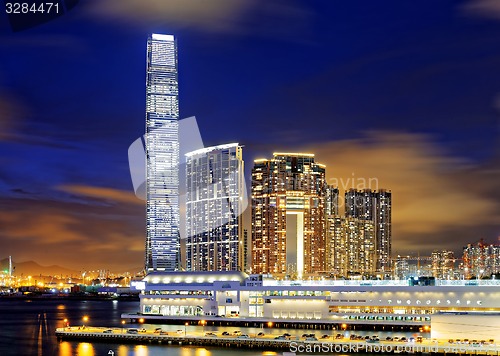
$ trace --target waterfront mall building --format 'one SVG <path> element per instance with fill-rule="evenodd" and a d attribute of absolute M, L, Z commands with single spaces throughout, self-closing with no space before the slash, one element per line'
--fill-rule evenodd
<path fill-rule="evenodd" d="M 133 282 L 133 288 L 140 290 L 140 311 L 136 314 L 123 314 L 124 318 L 133 319 L 144 318 L 147 322 L 166 323 L 175 320 L 200 320 L 220 322 L 225 321 L 252 326 L 267 323 L 290 325 L 321 324 L 340 330 L 356 326 L 360 328 L 369 326 L 389 328 L 397 326 L 415 330 L 424 328 L 432 330 L 432 337 L 445 338 L 452 334 L 454 338 L 462 336 L 471 339 L 491 339 L 500 334 L 500 280 L 431 280 L 423 280 L 303 280 L 299 281 L 275 280 L 265 275 L 250 275 L 240 272 L 151 272 L 141 281 Z"/>

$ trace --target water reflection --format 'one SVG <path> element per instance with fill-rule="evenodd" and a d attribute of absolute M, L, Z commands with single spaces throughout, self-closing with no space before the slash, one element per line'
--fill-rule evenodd
<path fill-rule="evenodd" d="M 124 345 L 120 345 L 117 350 L 117 355 L 120 356 L 126 356 L 128 355 L 129 347 Z"/>
<path fill-rule="evenodd" d="M 148 348 L 146 346 L 142 345 L 136 345 L 134 348 L 134 355 L 141 356 L 147 356 L 148 354 Z"/>
<path fill-rule="evenodd" d="M 196 350 L 195 356 L 208 356 L 213 355 L 211 354 L 213 353 L 208 350 L 204 348 L 200 348 Z"/>
<path fill-rule="evenodd" d="M 59 344 L 59 356 L 71 356 L 73 355 L 72 350 L 72 346 L 70 342 L 64 341 Z"/>
<path fill-rule="evenodd" d="M 77 356 L 94 356 L 95 354 L 93 345 L 89 343 L 79 343 L 77 349 Z"/>

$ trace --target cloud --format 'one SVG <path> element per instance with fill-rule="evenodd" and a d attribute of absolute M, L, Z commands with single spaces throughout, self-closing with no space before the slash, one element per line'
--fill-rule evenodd
<path fill-rule="evenodd" d="M 11 137 L 12 133 L 15 128 L 22 120 L 25 114 L 25 111 L 18 101 L 10 95 L 6 95 L 5 93 L 0 93 L 0 141 L 9 139 Z"/>
<path fill-rule="evenodd" d="M 8 234 L 10 239 L 22 240 L 37 244 L 48 245 L 78 241 L 82 242 L 86 240 L 85 236 L 74 228 L 80 223 L 73 217 L 58 211 L 44 212 L 39 211 L 36 215 L 26 211 L 16 212 L 8 211 L 1 214 L 0 219 L 0 223 L 4 228 L 8 226 Z"/>
<path fill-rule="evenodd" d="M 471 0 L 462 7 L 462 8 L 466 13 L 478 16 L 486 17 L 487 18 L 500 19 L 500 2 L 497 0 Z"/>
<path fill-rule="evenodd" d="M 250 2 L 229 0 L 213 0 L 209 1 L 197 0 L 150 0 L 146 1 L 128 0 L 122 0 L 118 1 L 110 0 L 101 0 L 103 1 L 94 2 L 87 4 L 89 13 L 95 17 L 110 20 L 114 20 L 130 24 L 149 25 L 154 26 L 160 23 L 168 24 L 169 27 L 190 27 L 207 30 L 216 31 L 224 31 L 232 28 L 239 17 L 250 6 Z"/>
<path fill-rule="evenodd" d="M 0 258 L 12 255 L 17 261 L 33 260 L 43 265 L 57 264 L 76 270 L 82 270 L 88 268 L 105 268 L 117 271 L 124 271 L 143 264 L 145 232 L 144 203 L 135 198 L 134 194 L 107 188 L 80 186 L 61 186 L 63 193 L 78 194 L 78 199 L 55 200 L 41 197 L 37 200 L 22 196 L 12 198 L 4 197 L 0 198 L 0 247 Z M 96 199 L 104 201 L 107 204 L 95 204 Z"/>
<path fill-rule="evenodd" d="M 64 192 L 86 197 L 93 198 L 104 201 L 118 203 L 135 204 L 143 206 L 144 202 L 137 198 L 132 192 L 109 188 L 97 187 L 90 186 L 84 185 L 64 185 L 57 187 L 57 189 Z"/>
<path fill-rule="evenodd" d="M 500 170 L 493 165 L 475 166 L 466 161 L 449 155 L 440 149 L 430 136 L 405 133 L 383 132 L 373 132 L 360 139 L 337 141 L 306 148 L 316 154 L 316 161 L 326 164 L 329 183 L 337 182 L 341 189 L 353 187 L 362 188 L 371 181 L 371 188 L 389 188 L 393 194 L 393 250 L 399 253 L 422 251 L 429 252 L 436 248 L 460 249 L 464 244 L 484 238 L 491 241 L 497 240 L 494 232 L 500 233 L 500 220 L 497 213 L 500 209 L 500 197 L 497 191 L 500 178 Z"/>
<path fill-rule="evenodd" d="M 86 4 L 87 14 L 97 20 L 114 21 L 131 26 L 146 27 L 147 29 L 164 28 L 171 32 L 186 28 L 212 33 L 228 33 L 242 35 L 248 35 L 304 42 L 308 43 L 312 42 L 312 25 L 313 12 L 302 3 L 291 0 L 276 0 L 272 2 L 260 0 L 248 1 L 222 0 L 151 0 L 147 1 L 127 0 L 103 0 Z M 310 34 L 309 39 L 299 38 L 291 33 L 299 33 L 303 36 Z"/>

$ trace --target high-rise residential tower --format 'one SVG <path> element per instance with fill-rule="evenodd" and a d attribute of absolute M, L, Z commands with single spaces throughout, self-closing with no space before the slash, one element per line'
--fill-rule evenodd
<path fill-rule="evenodd" d="M 174 36 L 159 34 L 152 34 L 149 38 L 147 44 L 146 114 L 146 130 L 145 141 L 147 161 L 146 170 L 146 254 L 145 271 L 159 270 L 164 271 L 174 271 L 178 269 L 179 253 L 179 124 L 177 48 Z"/>
<path fill-rule="evenodd" d="M 496 244 L 490 244 L 481 239 L 480 241 L 474 244 L 469 244 L 463 248 L 463 258 L 464 274 L 466 278 L 482 278 L 486 276 L 489 276 L 500 273 L 500 245 Z"/>
<path fill-rule="evenodd" d="M 392 194 L 389 190 L 381 189 L 375 193 L 376 199 L 376 205 L 375 209 L 376 215 L 374 223 L 375 223 L 376 243 L 376 255 L 377 257 L 376 270 L 386 276 L 391 275 L 392 265 L 391 261 L 392 249 Z"/>
<path fill-rule="evenodd" d="M 259 273 L 286 274 L 300 278 L 304 275 L 325 271 L 326 266 L 325 243 L 325 207 L 326 193 L 325 166 L 314 162 L 314 154 L 294 153 L 274 153 L 273 159 L 265 159 L 255 160 L 252 172 L 252 273 Z"/>
<path fill-rule="evenodd" d="M 437 279 L 453 279 L 454 277 L 455 263 L 455 259 L 453 251 L 448 250 L 444 250 L 440 251 L 436 250 L 431 253 L 432 267 L 432 275 Z"/>
<path fill-rule="evenodd" d="M 375 227 L 376 249 L 376 271 L 386 275 L 391 274 L 391 254 L 392 224 L 391 220 L 392 214 L 392 195 L 390 191 L 382 189 L 375 191 L 368 189 L 361 190 L 349 189 L 345 194 L 345 214 L 346 218 L 355 218 L 363 220 L 368 220 L 373 222 Z"/>
<path fill-rule="evenodd" d="M 243 241 L 243 211 L 242 197 L 246 194 L 244 182 L 244 165 L 242 157 L 242 147 L 235 143 L 200 149 L 186 154 L 187 159 L 186 172 L 187 189 L 186 200 L 186 270 L 191 271 L 236 271 L 241 269 L 243 261 L 240 255 L 244 247 L 239 241 Z"/>
<path fill-rule="evenodd" d="M 350 217 L 346 218 L 338 216 L 329 216 L 327 219 L 327 268 L 330 273 L 339 276 L 348 277 L 354 275 L 374 276 L 376 265 L 376 244 L 374 224 L 372 220 L 364 220 Z"/>

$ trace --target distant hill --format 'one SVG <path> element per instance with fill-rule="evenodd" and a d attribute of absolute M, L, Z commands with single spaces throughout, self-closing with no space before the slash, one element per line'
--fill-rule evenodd
<path fill-rule="evenodd" d="M 26 276 L 30 275 L 35 276 L 39 275 L 50 276 L 55 276 L 62 275 L 63 277 L 71 275 L 75 277 L 81 274 L 77 271 L 73 270 L 63 267 L 56 265 L 47 266 L 43 266 L 33 261 L 17 262 L 13 261 L 14 275 L 18 276 L 22 275 Z M 9 266 L 9 262 L 8 258 L 0 260 L 0 271 L 8 270 Z"/>

